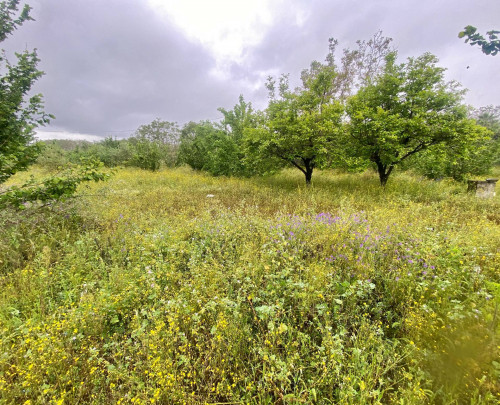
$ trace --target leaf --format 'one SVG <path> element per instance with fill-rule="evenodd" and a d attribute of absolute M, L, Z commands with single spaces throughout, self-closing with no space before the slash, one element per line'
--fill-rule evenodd
<path fill-rule="evenodd" d="M 288 329 L 287 325 L 286 325 L 282 323 L 281 323 L 278 328 L 277 330 L 279 334 L 281 334 L 286 333 L 284 332 L 288 331 Z"/>

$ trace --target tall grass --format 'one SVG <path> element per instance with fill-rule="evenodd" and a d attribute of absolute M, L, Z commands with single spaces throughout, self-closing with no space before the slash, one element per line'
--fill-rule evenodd
<path fill-rule="evenodd" d="M 79 199 L 23 213 L 3 212 L 0 219 L 4 230 L 0 237 L 0 400 L 4 403 L 256 403 L 348 403 L 496 403 L 500 399 L 497 313 L 500 300 L 500 199 L 479 200 L 465 192 L 465 185 L 449 182 L 432 182 L 403 174 L 395 176 L 384 190 L 373 173 L 358 175 L 323 172 L 316 176 L 312 187 L 304 187 L 302 177 L 289 170 L 271 178 L 251 179 L 213 178 L 183 168 L 152 173 L 132 169 L 118 170 L 110 181 L 82 189 Z"/>

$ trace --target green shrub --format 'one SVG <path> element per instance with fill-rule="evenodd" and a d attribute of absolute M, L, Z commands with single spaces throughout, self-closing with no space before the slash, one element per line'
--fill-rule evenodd
<path fill-rule="evenodd" d="M 50 171 L 60 169 L 65 166 L 69 163 L 68 152 L 61 148 L 57 142 L 43 142 L 43 148 L 36 161 L 36 164 L 41 166 Z"/>

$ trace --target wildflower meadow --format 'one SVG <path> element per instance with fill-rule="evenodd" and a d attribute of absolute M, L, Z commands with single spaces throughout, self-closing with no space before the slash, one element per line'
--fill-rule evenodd
<path fill-rule="evenodd" d="M 500 302 L 500 197 L 482 200 L 465 192 L 465 185 L 451 181 L 431 181 L 407 174 L 399 174 L 383 189 L 375 173 L 349 174 L 321 171 L 307 188 L 299 174 L 288 170 L 272 177 L 247 179 L 215 178 L 184 168 L 147 172 L 132 168 L 115 170 L 108 181 L 80 188 L 77 197 L 51 205 L 26 207 L 23 211 L 2 210 L 0 220 L 0 404 L 284 404 L 497 404 L 500 399 L 500 376 L 498 311 Z M 10 180 L 21 181 L 25 172 Z M 31 174 L 43 175 L 34 167 Z"/>

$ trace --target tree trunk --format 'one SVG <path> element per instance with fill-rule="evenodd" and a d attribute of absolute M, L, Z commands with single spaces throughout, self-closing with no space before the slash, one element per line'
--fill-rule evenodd
<path fill-rule="evenodd" d="M 304 164 L 303 167 L 295 160 L 286 160 L 298 169 L 305 175 L 306 183 L 307 186 L 310 186 L 314 167 L 314 158 L 300 158 Z"/>
<path fill-rule="evenodd" d="M 309 170 L 305 172 L 306 185 L 309 186 L 311 185 L 312 173 L 312 168 L 309 172 Z"/>
<path fill-rule="evenodd" d="M 379 169 L 379 176 L 380 182 L 382 187 L 385 187 L 388 180 L 389 175 L 384 171 L 380 171 Z"/>
<path fill-rule="evenodd" d="M 378 158 L 374 159 L 377 166 L 380 182 L 382 187 L 385 187 L 387 183 L 389 177 L 394 167 L 393 165 L 386 165 L 381 162 L 380 158 L 376 157 Z"/>
<path fill-rule="evenodd" d="M 306 185 L 309 186 L 311 185 L 312 174 L 313 172 L 314 166 L 312 162 L 312 160 L 306 159 L 304 159 L 305 169 L 304 173 L 305 175 Z"/>

